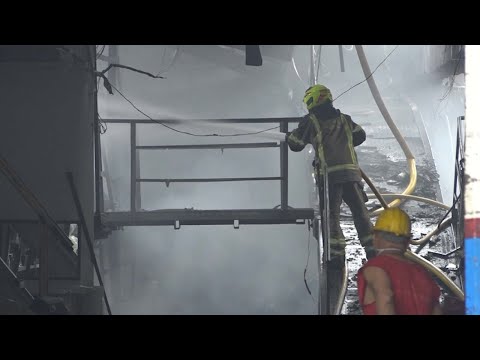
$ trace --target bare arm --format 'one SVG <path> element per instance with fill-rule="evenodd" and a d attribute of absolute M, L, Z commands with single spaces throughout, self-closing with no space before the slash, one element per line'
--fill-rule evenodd
<path fill-rule="evenodd" d="M 395 310 L 394 297 L 393 291 L 391 287 L 391 283 L 387 273 L 383 270 L 377 267 L 371 266 L 364 269 L 364 277 L 366 281 L 368 287 L 372 292 L 376 305 L 377 315 L 394 315 L 396 314 Z"/>

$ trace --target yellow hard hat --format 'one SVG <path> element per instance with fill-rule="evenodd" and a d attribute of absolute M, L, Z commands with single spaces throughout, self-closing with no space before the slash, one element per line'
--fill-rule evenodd
<path fill-rule="evenodd" d="M 329 89 L 323 85 L 317 84 L 307 89 L 304 96 L 303 100 L 308 110 L 312 109 L 316 106 L 323 104 L 328 100 L 332 101 L 332 95 Z"/>
<path fill-rule="evenodd" d="M 373 229 L 377 231 L 383 231 L 392 233 L 396 235 L 396 236 L 409 237 L 411 236 L 411 221 L 407 213 L 397 207 L 385 209 L 380 215 L 377 220 Z"/>

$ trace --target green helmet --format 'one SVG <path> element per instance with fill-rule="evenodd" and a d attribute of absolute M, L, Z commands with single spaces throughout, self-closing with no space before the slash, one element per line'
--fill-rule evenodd
<path fill-rule="evenodd" d="M 317 84 L 307 89 L 305 93 L 303 100 L 308 110 L 310 110 L 315 107 L 319 105 L 323 104 L 328 100 L 332 101 L 332 95 L 329 89 L 323 85 Z"/>

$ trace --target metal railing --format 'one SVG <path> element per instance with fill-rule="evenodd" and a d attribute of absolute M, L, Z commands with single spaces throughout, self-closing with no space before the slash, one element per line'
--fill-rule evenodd
<path fill-rule="evenodd" d="M 288 146 L 285 142 L 280 144 L 275 142 L 265 143 L 249 143 L 227 144 L 178 145 L 150 146 L 137 146 L 137 124 L 141 121 L 135 120 L 129 120 L 130 125 L 131 145 L 131 194 L 130 211 L 135 212 L 139 210 L 138 208 L 141 203 L 140 196 L 140 187 L 136 184 L 144 182 L 158 182 L 165 183 L 168 187 L 169 183 L 188 182 L 198 183 L 203 182 L 225 182 L 256 181 L 269 181 L 280 180 L 281 184 L 281 209 L 285 210 L 288 206 Z M 280 147 L 280 176 L 276 177 L 256 177 L 210 178 L 187 178 L 181 179 L 153 178 L 145 179 L 139 178 L 138 153 L 139 150 L 168 150 L 191 149 L 241 149 L 264 148 L 267 147 Z M 288 122 L 280 120 L 280 131 L 284 132 L 288 132 Z M 107 123 L 112 121 L 106 121 Z"/>
<path fill-rule="evenodd" d="M 168 186 L 172 183 L 188 182 L 193 183 L 235 182 L 250 181 L 280 181 L 280 204 L 278 210 L 257 210 L 264 211 L 257 222 L 253 217 L 251 213 L 256 210 L 227 210 L 232 218 L 246 217 L 248 212 L 248 223 L 292 223 L 292 218 L 298 215 L 300 219 L 313 219 L 313 209 L 292 209 L 288 204 L 288 144 L 284 142 L 262 142 L 219 144 L 175 145 L 137 145 L 137 128 L 139 124 L 171 123 L 176 124 L 178 120 L 155 120 L 119 119 L 102 119 L 106 124 L 130 124 L 130 152 L 131 156 L 130 165 L 130 207 L 128 225 L 132 225 L 132 216 L 141 212 L 141 202 L 140 183 L 164 183 Z M 139 157 L 139 151 L 160 150 L 173 150 L 190 149 L 194 150 L 215 149 L 251 149 L 254 148 L 279 148 L 280 175 L 269 177 L 243 177 L 199 178 L 140 178 Z M 159 217 L 163 215 L 162 220 L 157 225 L 165 225 L 171 213 L 175 220 L 179 219 L 178 215 L 181 211 L 183 222 L 189 224 L 196 224 L 194 218 L 198 219 L 197 224 L 215 224 L 215 219 L 206 217 L 215 215 L 218 210 L 188 210 L 184 213 L 180 209 L 174 210 L 161 210 L 154 211 Z M 247 123 L 251 124 L 272 123 L 279 124 L 280 131 L 286 133 L 289 123 L 298 123 L 300 119 L 296 117 L 290 118 L 266 118 L 206 120 L 202 119 L 194 120 L 196 122 Z M 282 222 L 278 222 L 273 219 L 269 222 L 270 214 L 274 217 L 280 216 Z M 121 222 L 113 213 L 105 213 L 106 217 L 112 214 L 116 221 Z M 223 224 L 231 220 L 224 218 L 217 224 Z M 147 221 L 155 223 L 151 217 Z M 285 220 L 287 212 L 289 220 Z M 196 212 L 198 214 L 189 217 Z"/>

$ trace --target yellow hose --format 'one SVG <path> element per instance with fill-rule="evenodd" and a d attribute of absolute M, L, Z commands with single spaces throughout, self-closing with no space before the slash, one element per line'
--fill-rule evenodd
<path fill-rule="evenodd" d="M 375 195 L 371 198 L 375 198 L 376 197 L 380 202 L 384 209 L 388 208 L 389 207 L 388 205 L 381 194 L 380 194 L 378 190 L 373 183 L 369 177 L 364 173 L 362 169 L 360 169 L 360 170 L 362 177 L 368 185 L 374 194 Z"/>
<path fill-rule="evenodd" d="M 413 195 L 397 194 L 381 194 L 382 197 L 387 198 L 391 197 L 392 198 L 401 198 L 407 200 L 413 200 L 426 203 L 432 205 L 448 210 L 451 208 L 447 205 L 431 199 L 417 196 Z M 371 194 L 366 196 L 369 198 L 370 199 L 379 198 L 375 195 Z"/>
<path fill-rule="evenodd" d="M 390 115 L 382 99 L 374 79 L 363 49 L 362 45 L 355 45 L 360 63 L 373 97 L 381 113 L 403 151 L 408 161 L 410 176 L 409 184 L 402 194 L 407 195 L 411 194 L 415 188 L 417 179 L 417 175 L 415 163 L 415 159 L 406 142 Z M 394 207 L 401 204 L 402 200 L 396 199 L 387 206 Z M 378 209 L 373 212 L 374 216 L 385 209 Z"/>
<path fill-rule="evenodd" d="M 422 238 L 418 240 L 411 240 L 410 243 L 414 245 L 421 245 L 426 242 L 432 237 L 438 234 L 444 230 L 449 226 L 450 226 L 452 222 L 452 218 L 449 219 L 443 222 L 428 234 L 426 235 Z"/>
<path fill-rule="evenodd" d="M 370 199 L 377 198 L 385 209 L 389 207 L 384 198 L 392 197 L 397 198 L 401 198 L 407 200 L 414 200 L 426 203 L 449 210 L 450 208 L 449 206 L 434 200 L 422 197 L 412 195 L 398 194 L 380 194 L 373 183 L 361 169 L 362 176 L 369 186 L 374 193 L 366 196 Z M 411 240 L 412 245 L 420 245 L 424 243 L 437 234 L 444 230 L 447 226 L 451 225 L 451 218 L 442 223 L 428 234 L 422 238 L 418 240 Z M 371 215 L 375 214 L 373 212 Z"/>
<path fill-rule="evenodd" d="M 408 185 L 406 189 L 404 190 L 400 196 L 395 196 L 399 199 L 401 196 L 410 195 L 414 190 L 416 185 L 417 179 L 417 174 L 415 162 L 415 159 L 411 158 L 413 159 L 407 159 L 409 167 L 410 173 L 410 180 Z M 399 205 L 403 202 L 401 201 L 403 200 L 397 199 L 388 204 L 389 207 L 394 207 Z M 378 209 L 374 211 L 373 210 L 372 215 L 377 215 L 383 211 L 385 209 Z M 385 197 L 386 194 L 381 194 Z"/>
<path fill-rule="evenodd" d="M 431 273 L 441 281 L 446 287 L 450 289 L 453 294 L 458 297 L 461 301 L 465 301 L 465 297 L 463 292 L 449 277 L 433 264 L 422 257 L 414 253 L 409 250 L 407 250 L 404 255 L 407 258 L 417 263 L 423 267 Z"/>
<path fill-rule="evenodd" d="M 355 45 L 361 66 L 374 99 L 379 109 L 404 153 L 407 159 L 410 173 L 410 180 L 408 185 L 401 195 L 393 195 L 397 198 L 387 206 L 392 207 L 400 205 L 402 201 L 398 198 L 416 198 L 416 200 L 427 202 L 448 209 L 449 207 L 433 200 L 417 197 L 409 196 L 414 191 L 417 180 L 417 175 L 415 161 L 414 157 L 407 144 L 394 122 L 384 104 L 370 70 L 362 45 Z M 404 255 L 409 259 L 417 263 L 428 270 L 452 291 L 460 300 L 464 301 L 465 297 L 461 289 L 457 287 L 455 283 L 439 269 L 430 262 L 408 250 Z M 371 215 L 377 215 L 385 209 L 377 209 Z M 379 197 L 379 200 L 384 207 L 384 200 Z M 383 193 L 382 196 L 387 197 Z"/>
<path fill-rule="evenodd" d="M 367 195 L 368 198 L 371 199 L 377 198 L 380 202 L 384 208 L 388 208 L 388 204 L 386 204 L 385 198 L 392 197 L 397 198 L 401 198 L 407 200 L 414 200 L 426 203 L 449 210 L 450 208 L 449 206 L 434 200 L 422 197 L 412 195 L 398 194 L 380 194 L 375 186 L 365 173 L 361 169 L 362 176 L 369 186 L 374 194 Z M 443 222 L 437 227 L 424 237 L 418 240 L 411 240 L 411 243 L 415 245 L 420 245 L 424 243 L 437 234 L 444 230 L 447 226 L 451 225 L 452 218 Z M 373 212 L 371 215 L 375 214 Z"/>

